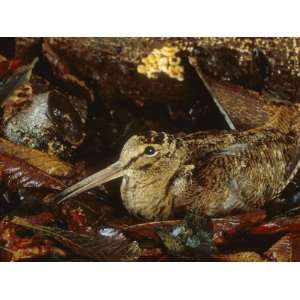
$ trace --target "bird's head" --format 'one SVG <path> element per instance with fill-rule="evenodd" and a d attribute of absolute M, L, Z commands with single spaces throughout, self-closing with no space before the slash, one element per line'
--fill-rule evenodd
<path fill-rule="evenodd" d="M 179 166 L 182 155 L 182 151 L 177 151 L 181 146 L 181 142 L 172 135 L 161 132 L 150 131 L 143 135 L 134 135 L 127 141 L 122 150 L 120 155 L 119 160 L 102 170 L 67 188 L 55 197 L 61 202 L 71 197 L 73 197 L 83 192 L 117 178 L 125 176 L 127 180 L 135 180 L 136 184 L 147 185 L 150 181 L 153 182 L 161 180 L 163 178 L 170 178 Z"/>

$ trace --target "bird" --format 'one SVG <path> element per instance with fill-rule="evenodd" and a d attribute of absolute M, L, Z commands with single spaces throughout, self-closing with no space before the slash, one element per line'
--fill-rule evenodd
<path fill-rule="evenodd" d="M 122 176 L 121 195 L 123 203 L 128 212 L 134 216 L 141 219 L 151 221 L 167 220 L 192 210 L 209 217 L 215 217 L 249 211 L 262 207 L 276 198 L 294 177 L 300 166 L 300 120 L 299 105 L 281 105 L 276 114 L 262 126 L 254 129 L 243 130 L 204 131 L 183 135 L 177 135 L 160 132 L 150 131 L 140 135 L 133 135 L 124 145 L 118 160 L 104 169 L 88 177 L 57 194 L 56 198 L 59 203 L 102 184 Z"/>

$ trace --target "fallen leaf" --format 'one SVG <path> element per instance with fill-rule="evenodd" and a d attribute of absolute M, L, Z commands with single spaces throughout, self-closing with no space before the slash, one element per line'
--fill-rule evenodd
<path fill-rule="evenodd" d="M 156 241 L 160 241 L 159 235 L 157 234 L 156 229 L 161 227 L 165 228 L 172 227 L 175 225 L 182 223 L 182 220 L 169 220 L 165 221 L 149 222 L 131 225 L 122 224 L 120 225 L 112 224 L 112 227 L 119 229 L 125 233 L 126 235 L 131 237 L 132 239 L 139 240 L 147 239 Z"/>
<path fill-rule="evenodd" d="M 34 246 L 16 250 L 11 252 L 12 254 L 10 261 L 19 261 L 30 260 L 39 258 L 52 254 L 62 257 L 66 256 L 66 255 L 65 251 L 57 247 L 48 245 L 37 245 L 39 246 Z"/>
<path fill-rule="evenodd" d="M 151 248 L 149 249 L 143 249 L 142 251 L 141 258 L 148 258 L 146 259 L 153 258 L 160 258 L 163 254 L 162 249 L 158 248 Z"/>
<path fill-rule="evenodd" d="M 214 240 L 215 244 L 221 245 L 225 243 L 228 239 L 236 237 L 239 233 L 243 234 L 248 231 L 255 226 L 262 223 L 266 219 L 266 215 L 265 211 L 261 210 L 257 210 L 255 211 L 237 215 L 229 216 L 222 218 L 215 218 L 211 221 L 213 222 Z"/>
<path fill-rule="evenodd" d="M 229 244 L 233 241 L 236 241 L 245 236 L 252 227 L 263 222 L 266 217 L 265 211 L 261 210 L 251 212 L 222 218 L 213 218 L 211 219 L 205 216 L 200 216 L 192 212 L 188 213 L 184 220 L 174 225 L 169 224 L 169 226 L 159 228 L 156 230 L 161 240 L 169 253 L 175 256 L 186 258 L 191 258 L 200 259 L 212 256 L 219 253 L 218 247 Z M 137 233 L 138 225 L 133 225 L 134 230 L 135 228 Z M 148 224 L 148 228 L 141 226 L 141 230 L 150 228 Z"/>
<path fill-rule="evenodd" d="M 74 176 L 74 170 L 72 165 L 59 159 L 52 155 L 21 145 L 15 144 L 5 139 L 0 138 L 0 154 L 5 154 L 10 156 L 15 157 L 41 170 L 49 175 L 59 177 L 64 177 L 68 178 Z"/>
<path fill-rule="evenodd" d="M 235 85 L 228 82 L 217 81 L 207 76 L 204 76 L 213 94 L 218 100 L 224 110 L 229 116 L 236 128 L 241 129 L 246 129 L 255 128 L 264 125 L 274 114 L 277 109 L 278 103 L 282 103 L 284 100 L 279 100 L 267 95 L 243 88 L 242 86 Z"/>
<path fill-rule="evenodd" d="M 83 209 L 80 206 L 75 208 L 71 208 L 68 210 L 67 217 L 68 229 L 71 231 L 82 232 L 80 233 L 85 233 L 89 227 L 87 217 Z"/>
<path fill-rule="evenodd" d="M 50 176 L 46 173 L 22 160 L 4 154 L 0 154 L 0 180 L 6 184 L 10 189 L 27 188 L 42 188 L 56 190 L 61 190 L 64 188 L 64 184 L 60 180 Z"/>
<path fill-rule="evenodd" d="M 243 251 L 245 252 L 241 252 L 226 254 L 216 254 L 212 256 L 214 258 L 220 261 L 227 262 L 260 262 L 267 261 L 261 255 L 255 252 L 251 251 Z"/>
<path fill-rule="evenodd" d="M 274 244 L 270 249 L 265 252 L 265 255 L 270 259 L 274 261 L 287 262 L 298 261 L 299 263 L 300 259 L 300 235 L 298 234 L 287 234 Z"/>
<path fill-rule="evenodd" d="M 8 218 L 4 218 L 0 223 L 0 240 L 1 244 L 0 248 L 1 258 L 7 261 L 21 261 L 28 260 L 37 259 L 44 256 L 53 254 L 60 256 L 66 256 L 66 252 L 62 249 L 55 246 L 53 241 L 40 237 L 42 236 L 37 235 L 30 231 L 26 231 L 21 227 L 15 224 Z M 43 212 L 40 214 L 26 217 L 26 221 L 32 222 L 34 224 L 47 224 L 52 223 L 54 219 L 52 214 L 48 212 Z"/>
<path fill-rule="evenodd" d="M 256 235 L 270 235 L 279 233 L 296 232 L 300 232 L 300 215 L 296 215 L 294 216 L 284 216 L 275 218 L 265 223 L 253 228 L 250 232 L 251 234 Z"/>
<path fill-rule="evenodd" d="M 119 233 L 115 234 L 115 232 L 112 234 L 106 232 L 95 236 L 73 232 L 54 227 L 41 226 L 28 223 L 27 221 L 21 218 L 15 218 L 14 223 L 21 226 L 35 230 L 46 236 L 54 239 L 79 256 L 84 256 L 99 261 L 130 261 L 137 260 L 141 254 L 141 250 L 137 242 L 131 242 L 126 239 L 125 236 Z"/>

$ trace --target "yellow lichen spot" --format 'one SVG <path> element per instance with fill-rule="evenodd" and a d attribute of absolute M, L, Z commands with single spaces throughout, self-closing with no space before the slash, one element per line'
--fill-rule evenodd
<path fill-rule="evenodd" d="M 179 52 L 179 48 L 177 47 L 168 47 L 166 46 L 162 48 L 161 51 L 162 54 L 168 57 L 173 56 L 178 52 Z"/>
<path fill-rule="evenodd" d="M 158 73 L 163 73 L 167 75 L 171 78 L 177 79 L 179 81 L 184 81 L 184 67 L 180 65 L 181 63 L 181 59 L 178 55 L 179 49 L 178 47 L 165 46 L 160 49 L 155 49 L 146 57 L 141 60 L 141 64 L 137 66 L 137 72 L 145 75 L 150 79 L 154 79 L 158 78 Z"/>
<path fill-rule="evenodd" d="M 138 65 L 137 69 L 138 73 L 142 74 L 146 74 L 146 69 L 144 65 Z"/>

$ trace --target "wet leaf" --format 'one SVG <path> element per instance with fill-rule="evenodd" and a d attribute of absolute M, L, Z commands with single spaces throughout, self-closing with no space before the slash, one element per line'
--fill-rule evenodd
<path fill-rule="evenodd" d="M 251 234 L 256 235 L 270 235 L 274 234 L 292 232 L 296 232 L 294 233 L 300 232 L 300 215 L 295 214 L 297 215 L 290 215 L 292 216 L 287 215 L 276 217 L 267 222 L 256 227 L 251 230 Z"/>
<path fill-rule="evenodd" d="M 39 232 L 44 235 L 54 239 L 76 254 L 80 256 L 88 257 L 98 261 L 128 261 L 137 260 L 141 254 L 141 250 L 139 247 L 137 242 L 131 242 L 126 239 L 125 236 L 120 233 L 116 233 L 114 229 L 108 229 L 104 231 L 100 235 L 94 236 L 63 230 L 59 228 L 34 225 L 27 222 L 23 219 L 19 218 L 14 219 L 15 224 L 30 228 Z"/>
<path fill-rule="evenodd" d="M 10 189 L 27 188 L 41 188 L 57 190 L 61 190 L 65 185 L 59 180 L 51 176 L 39 169 L 31 165 L 26 162 L 21 160 L 4 154 L 0 154 L 0 180 L 6 184 Z"/>
<path fill-rule="evenodd" d="M 51 116 L 51 107 L 49 99 L 55 90 L 50 89 L 45 92 L 33 95 L 29 105 L 25 105 L 5 123 L 2 130 L 5 137 L 14 143 L 21 144 L 37 149 L 46 151 L 49 153 L 54 153 L 62 157 L 69 157 L 79 145 L 71 144 L 67 141 L 83 141 L 84 135 L 81 124 L 86 117 L 86 111 L 87 107 L 82 100 L 76 97 L 69 97 L 58 91 L 54 94 L 62 96 L 57 100 L 64 102 L 72 101 L 72 105 L 58 105 L 53 108 L 58 113 L 54 119 Z M 81 125 L 75 124 L 76 120 L 79 120 Z M 66 117 L 69 121 L 64 124 Z M 75 119 L 72 112 L 76 115 Z M 71 111 L 67 110 L 72 107 Z M 81 112 L 79 117 L 80 110 Z"/>
<path fill-rule="evenodd" d="M 213 219 L 214 235 L 214 242 L 219 245 L 221 245 L 225 243 L 232 238 L 249 231 L 252 228 L 257 225 L 262 223 L 266 219 L 266 215 L 265 211 L 261 210 L 257 210 L 255 211 L 238 215 L 228 216 L 221 218 L 217 218 Z"/>
<path fill-rule="evenodd" d="M 8 155 L 14 157 L 23 161 L 30 165 L 35 167 L 52 176 L 63 177 L 71 177 L 74 173 L 73 166 L 70 164 L 59 159 L 54 156 L 48 154 L 22 145 L 15 144 L 4 139 L 0 137 L 0 153 Z"/>

